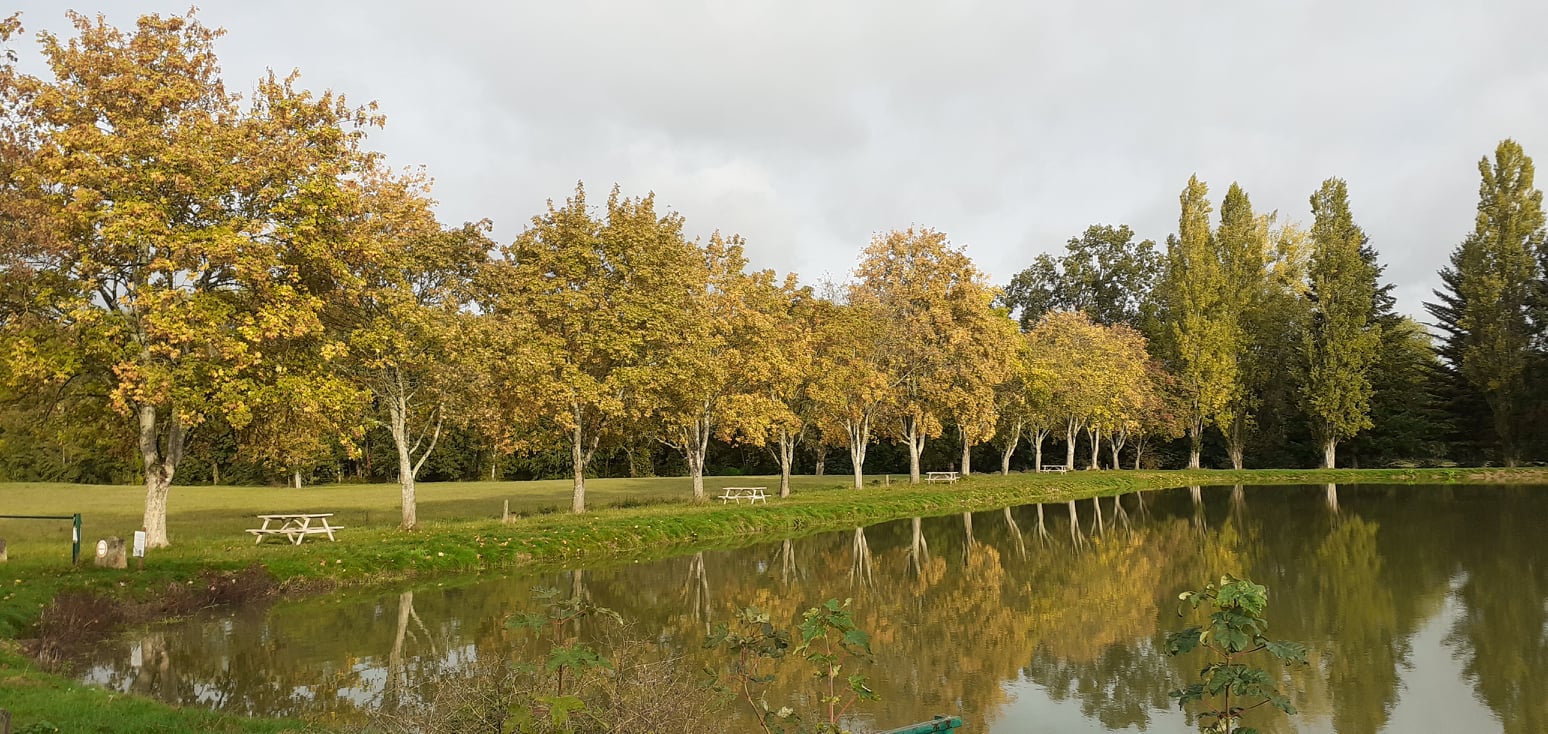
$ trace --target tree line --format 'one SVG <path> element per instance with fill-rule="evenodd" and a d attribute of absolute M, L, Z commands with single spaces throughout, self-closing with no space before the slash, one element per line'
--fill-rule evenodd
<path fill-rule="evenodd" d="M 1542 459 L 1548 322 L 1543 209 L 1530 158 L 1510 139 L 1481 162 L 1476 228 L 1454 251 L 1430 310 L 1438 335 L 1396 311 L 1376 251 L 1354 219 L 1347 183 L 1332 177 L 1310 196 L 1310 228 L 1257 209 L 1235 183 L 1215 207 L 1205 183 L 1191 178 L 1181 193 L 1178 231 L 1159 245 L 1122 226 L 1095 225 L 997 288 L 943 232 L 919 226 L 874 235 L 848 281 L 812 284 L 749 266 L 740 235 L 686 236 L 684 217 L 614 188 L 599 205 L 582 186 L 536 215 L 512 243 L 493 242 L 489 222 L 438 223 L 424 171 L 392 169 L 365 141 L 385 121 L 374 109 L 269 72 L 245 98 L 226 89 L 214 50 L 220 33 L 189 16 L 143 16 L 132 30 L 73 13 L 74 36 L 37 35 L 47 73 L 23 73 L 11 52 L 0 70 L 6 124 L 0 130 L 0 478 L 144 482 L 151 544 L 166 544 L 165 507 L 173 480 L 218 482 L 351 474 L 400 482 L 404 528 L 414 528 L 416 478 L 570 475 L 574 512 L 584 511 L 587 476 L 681 470 L 702 500 L 705 474 L 739 467 L 780 473 L 782 496 L 796 467 L 848 469 L 857 488 L 869 471 L 906 471 L 915 483 L 926 466 L 1040 468 L 1050 442 L 1068 466 L 1384 464 L 1399 461 L 1517 462 Z M 0 25 L 6 43 L 23 31 L 15 15 Z"/>

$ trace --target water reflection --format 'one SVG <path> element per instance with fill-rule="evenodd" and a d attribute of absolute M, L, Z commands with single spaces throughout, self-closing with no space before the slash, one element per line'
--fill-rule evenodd
<path fill-rule="evenodd" d="M 535 655 L 534 642 L 505 631 L 506 615 L 535 608 L 531 586 L 557 587 L 623 613 L 668 654 L 697 669 L 711 661 L 699 644 L 706 630 L 739 606 L 756 605 L 787 621 L 822 599 L 854 597 L 856 622 L 871 632 L 878 657 L 868 671 L 884 701 L 870 709 L 879 728 L 956 712 L 978 731 L 1193 731 L 1165 695 L 1195 671 L 1195 663 L 1164 656 L 1159 640 L 1178 627 L 1176 593 L 1227 572 L 1248 575 L 1271 588 L 1271 636 L 1308 643 L 1313 665 L 1274 672 L 1303 712 L 1295 719 L 1266 715 L 1253 723 L 1265 732 L 1376 732 L 1438 721 L 1426 702 L 1446 698 L 1479 704 L 1446 706 L 1447 730 L 1548 732 L 1548 550 L 1540 540 L 1539 518 L 1548 516 L 1548 492 L 1496 487 L 1205 487 L 1067 503 L 1065 513 L 1039 505 L 935 518 L 917 518 L 732 551 L 705 552 L 661 562 L 532 578 L 496 579 L 371 596 L 313 600 L 143 630 L 102 655 L 86 678 L 176 703 L 247 713 L 349 716 L 363 707 L 395 706 L 437 672 L 473 661 Z M 770 699 L 791 699 L 806 679 L 793 660 Z"/>

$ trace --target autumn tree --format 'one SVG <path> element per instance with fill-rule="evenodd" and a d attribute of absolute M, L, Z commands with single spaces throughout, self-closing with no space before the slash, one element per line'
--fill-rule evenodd
<path fill-rule="evenodd" d="M 460 420 L 467 410 L 472 363 L 483 357 L 467 347 L 478 342 L 471 332 L 473 315 L 466 308 L 474 297 L 473 284 L 494 245 L 487 237 L 489 222 L 468 223 L 456 228 L 441 228 L 428 209 L 429 201 L 423 182 L 413 178 L 382 177 L 372 198 L 373 215 L 364 224 L 360 239 L 376 247 L 374 262 L 360 273 L 362 292 L 357 300 L 339 309 L 338 317 L 348 330 L 349 359 L 347 373 L 354 383 L 370 395 L 379 415 L 372 421 L 387 428 L 395 450 L 401 502 L 401 529 L 417 528 L 416 478 L 440 440 L 448 419 Z"/>
<path fill-rule="evenodd" d="M 1047 413 L 1065 429 L 1066 449 L 1065 465 L 1074 468 L 1077 435 L 1092 421 L 1101 415 L 1109 387 L 1105 373 L 1107 366 L 1101 361 L 1106 349 L 1107 332 L 1082 312 L 1056 311 L 1044 315 L 1027 334 L 1031 347 L 1027 365 L 1034 375 L 1047 380 Z"/>
<path fill-rule="evenodd" d="M 993 428 L 993 400 L 988 388 L 1004 374 L 1007 330 L 998 322 L 1007 320 L 992 307 L 993 295 L 982 274 L 960 248 L 952 247 L 944 234 L 933 230 L 911 228 L 878 235 L 862 254 L 851 301 L 874 304 L 885 323 L 882 371 L 897 390 L 887 431 L 909 448 L 911 484 L 920 482 L 920 455 L 927 439 L 941 435 L 944 419 L 955 417 L 965 428 L 964 441 L 982 440 Z"/>
<path fill-rule="evenodd" d="M 1027 437 L 1034 450 L 1034 470 L 1041 469 L 1043 443 L 1054 426 L 1052 411 L 1052 377 L 1036 360 L 1029 334 L 1021 333 L 1011 338 L 1016 350 L 1008 362 L 1011 368 L 1007 378 L 994 386 L 995 410 L 998 420 L 994 440 L 1001 452 L 1001 475 L 1008 474 L 1012 457 L 1023 437 Z"/>
<path fill-rule="evenodd" d="M 1534 331 L 1530 315 L 1544 276 L 1537 259 L 1548 247 L 1542 192 L 1534 186 L 1535 166 L 1519 144 L 1507 138 L 1498 145 L 1492 162 L 1486 157 L 1478 162 L 1481 179 L 1474 231 L 1452 252 L 1449 266 L 1440 273 L 1446 292 L 1437 292 L 1441 304 L 1430 306 L 1431 313 L 1441 318 L 1442 328 L 1450 332 L 1444 352 L 1452 361 L 1451 365 L 1468 389 L 1482 395 L 1491 415 L 1499 458 L 1507 465 L 1515 465 L 1521 456 L 1525 417 L 1529 414 L 1528 368 L 1532 360 Z"/>
<path fill-rule="evenodd" d="M 1304 342 L 1307 367 L 1303 396 L 1323 450 L 1323 467 L 1334 468 L 1337 444 L 1372 425 L 1369 418 L 1371 390 L 1369 374 L 1380 344 L 1379 327 L 1372 319 L 1375 306 L 1377 270 L 1360 254 L 1366 240 L 1363 231 L 1355 224 L 1349 208 L 1346 183 L 1339 179 L 1328 179 L 1310 200 L 1315 219 L 1312 234 L 1314 246 L 1309 272 L 1312 312 Z"/>
<path fill-rule="evenodd" d="M 144 15 L 130 32 L 114 28 L 102 20 L 71 13 L 76 38 L 39 34 L 47 77 L 8 73 L 3 114 L 29 146 L 27 157 L 11 170 L 13 192 L 46 214 L 47 235 L 1 243 L 54 281 L 45 304 L 33 304 L 59 316 L 50 322 L 98 360 L 113 408 L 133 419 L 146 490 L 145 525 L 151 547 L 168 546 L 165 507 L 189 435 L 211 414 L 241 426 L 252 417 L 249 398 L 264 381 L 267 354 L 315 346 L 318 363 L 331 352 L 319 314 L 324 303 L 353 287 L 346 264 L 355 256 L 346 233 L 329 225 L 359 211 L 360 192 L 345 181 L 369 168 L 373 157 L 360 148 L 366 129 L 382 122 L 369 108 L 350 107 L 337 94 L 316 95 L 294 88 L 294 77 L 261 79 L 245 110 L 222 83 L 214 48 L 220 33 L 189 16 Z"/>
<path fill-rule="evenodd" d="M 639 389 L 648 382 L 649 365 L 676 339 L 693 290 L 700 255 L 682 235 L 682 218 L 675 214 L 657 215 L 653 196 L 626 198 L 614 187 L 600 219 L 588 209 L 584 188 L 580 185 L 561 207 L 552 202 L 509 247 L 484 279 L 488 314 L 494 319 L 493 338 L 507 358 L 496 364 L 490 382 L 503 406 L 508 442 L 520 429 L 564 435 L 570 453 L 573 476 L 572 512 L 585 512 L 585 474 L 600 444 L 624 431 L 623 422 L 640 415 Z"/>
<path fill-rule="evenodd" d="M 1185 406 L 1184 421 L 1190 441 L 1189 468 L 1199 468 L 1202 438 L 1207 425 L 1229 424 L 1234 418 L 1229 410 L 1237 381 L 1236 356 L 1239 328 L 1228 312 L 1224 270 L 1208 220 L 1212 209 L 1207 199 L 1208 187 L 1194 176 L 1180 196 L 1181 210 L 1178 235 L 1168 240 L 1167 265 L 1160 291 L 1162 323 L 1166 325 L 1162 338 L 1167 361 L 1178 378 L 1176 386 Z"/>
<path fill-rule="evenodd" d="M 823 325 L 837 306 L 816 297 L 811 288 L 801 288 L 792 274 L 779 285 L 760 284 L 753 306 L 770 321 L 761 335 L 755 358 L 761 362 L 761 374 L 756 378 L 751 393 L 733 400 L 736 430 L 749 444 L 768 447 L 780 467 L 780 497 L 788 497 L 796 449 L 814 429 L 818 407 L 815 393 L 819 380 L 817 347 Z"/>
<path fill-rule="evenodd" d="M 774 416 L 785 404 L 776 402 L 762 387 L 771 383 L 772 338 L 775 325 L 777 297 L 772 271 L 747 272 L 742 240 L 738 237 L 722 237 L 717 231 L 702 250 L 690 292 L 674 338 L 649 368 L 636 371 L 645 384 L 645 399 L 663 426 L 662 442 L 682 452 L 688 466 L 695 501 L 705 500 L 703 476 L 710 439 L 744 436 L 761 445 L 766 423 L 789 415 Z M 782 491 L 788 494 L 788 480 L 783 480 Z"/>
<path fill-rule="evenodd" d="M 860 294 L 844 303 L 835 304 L 830 318 L 822 323 L 817 334 L 817 379 L 811 389 L 819 417 L 819 426 L 825 441 L 836 436 L 848 450 L 852 465 L 854 489 L 863 487 L 863 466 L 868 446 L 878 419 L 885 417 L 895 398 L 896 382 L 889 370 L 889 342 L 884 335 L 889 325 L 878 302 Z"/>
<path fill-rule="evenodd" d="M 1120 469 L 1119 454 L 1131 436 L 1140 431 L 1147 412 L 1154 410 L 1158 398 L 1153 380 L 1147 340 L 1138 330 L 1125 324 L 1102 327 L 1098 354 L 1090 357 L 1103 366 L 1101 392 L 1090 423 L 1099 429 L 1092 433 L 1092 466 L 1098 467 L 1099 437 L 1105 434 L 1108 438 L 1113 469 Z"/>

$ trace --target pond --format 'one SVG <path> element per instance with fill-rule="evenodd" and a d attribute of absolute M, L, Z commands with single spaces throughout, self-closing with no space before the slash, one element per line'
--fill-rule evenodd
<path fill-rule="evenodd" d="M 1177 616 L 1177 594 L 1231 571 L 1270 587 L 1270 636 L 1307 644 L 1311 665 L 1278 671 L 1300 715 L 1267 714 L 1250 721 L 1266 732 L 1548 732 L 1548 487 L 1456 486 L 1190 487 L 1186 489 L 912 520 L 646 563 L 533 577 L 489 577 L 362 595 L 342 595 L 249 609 L 141 630 L 106 648 L 84 670 L 84 680 L 181 704 L 256 715 L 353 716 L 444 672 L 473 662 L 534 654 L 527 636 L 505 629 L 506 616 L 540 608 L 531 589 L 541 585 L 587 595 L 698 670 L 724 654 L 701 647 L 707 631 L 742 606 L 757 605 L 785 621 L 828 598 L 852 599 L 856 622 L 871 634 L 876 656 L 866 671 L 882 700 L 863 707 L 854 722 L 861 729 L 893 727 L 947 713 L 966 718 L 969 732 L 1196 732 L 1166 695 L 1196 670 L 1197 661 L 1167 658 L 1161 640 L 1188 623 Z"/>

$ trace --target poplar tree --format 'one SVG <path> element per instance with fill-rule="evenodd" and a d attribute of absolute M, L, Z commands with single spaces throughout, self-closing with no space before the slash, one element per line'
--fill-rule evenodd
<path fill-rule="evenodd" d="M 1250 328 L 1257 319 L 1257 312 L 1264 298 L 1268 245 L 1268 219 L 1254 214 L 1248 194 L 1234 182 L 1222 202 L 1220 226 L 1215 235 L 1224 275 L 1222 312 L 1229 324 L 1231 348 L 1229 354 L 1235 378 L 1231 387 L 1228 408 L 1229 419 L 1219 422 L 1217 426 L 1226 440 L 1228 453 L 1234 469 L 1242 469 L 1246 434 L 1252 422 L 1258 384 L 1264 370 L 1253 370 L 1253 353 L 1258 345 Z"/>
<path fill-rule="evenodd" d="M 1448 292 L 1436 292 L 1442 303 L 1429 305 L 1430 312 L 1440 318 L 1447 337 L 1441 352 L 1467 389 L 1459 391 L 1481 393 L 1491 415 L 1500 460 L 1513 467 L 1520 457 L 1525 417 L 1529 414 L 1528 368 L 1531 362 L 1534 331 L 1530 317 L 1543 272 L 1537 258 L 1545 249 L 1545 222 L 1541 191 L 1534 187 L 1534 165 L 1517 142 L 1507 139 L 1497 145 L 1493 163 L 1486 157 L 1479 161 L 1481 180 L 1474 231 L 1452 253 L 1449 267 L 1440 273 Z"/>
<path fill-rule="evenodd" d="M 1329 178 L 1310 199 L 1315 221 L 1312 229 L 1313 249 L 1309 271 L 1312 312 L 1304 342 L 1307 370 L 1303 396 L 1316 433 L 1323 447 L 1322 467 L 1335 468 L 1337 443 L 1371 427 L 1370 412 L 1372 389 L 1369 375 L 1380 345 L 1379 326 L 1374 319 L 1377 291 L 1377 270 L 1361 253 L 1366 238 L 1351 216 L 1345 181 Z"/>
<path fill-rule="evenodd" d="M 1236 384 L 1235 339 L 1237 329 L 1227 310 L 1225 270 L 1216 248 L 1209 221 L 1212 208 L 1208 201 L 1208 187 L 1193 175 L 1180 196 L 1181 211 L 1178 235 L 1168 239 L 1167 269 L 1162 287 L 1165 354 L 1177 378 L 1177 388 L 1183 407 L 1183 419 L 1190 442 L 1189 468 L 1199 468 L 1202 439 L 1207 425 L 1231 422 L 1230 401 Z"/>

